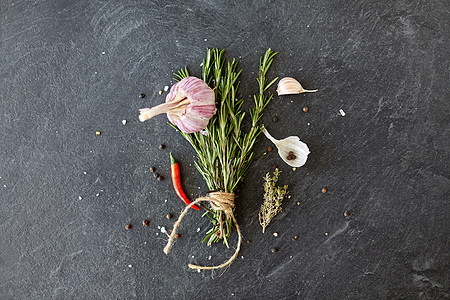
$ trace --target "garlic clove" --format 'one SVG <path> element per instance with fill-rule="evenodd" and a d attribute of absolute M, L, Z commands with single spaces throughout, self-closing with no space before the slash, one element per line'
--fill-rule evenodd
<path fill-rule="evenodd" d="M 266 137 L 274 143 L 278 149 L 278 153 L 283 160 L 285 162 L 289 165 L 293 167 L 301 167 L 306 163 L 308 155 L 310 152 L 308 146 L 304 142 L 300 141 L 299 136 L 290 136 L 284 139 L 280 140 L 273 138 L 267 130 L 263 126 L 262 131 Z"/>
<path fill-rule="evenodd" d="M 278 141 L 278 152 L 284 162 L 293 167 L 301 167 L 306 163 L 308 155 L 310 152 L 308 146 L 304 142 L 300 141 L 299 137 L 295 136 L 292 136 L 285 139 Z M 288 159 L 291 151 L 293 154 L 294 159 Z"/>
<path fill-rule="evenodd" d="M 297 94 L 309 92 L 315 92 L 319 91 L 317 89 L 313 90 L 308 90 L 303 88 L 299 82 L 295 79 L 291 77 L 283 77 L 278 84 L 277 91 L 278 95 L 282 95 Z"/>

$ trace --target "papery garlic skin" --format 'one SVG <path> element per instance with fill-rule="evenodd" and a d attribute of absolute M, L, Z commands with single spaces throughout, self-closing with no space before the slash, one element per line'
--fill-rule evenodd
<path fill-rule="evenodd" d="M 303 88 L 299 82 L 295 79 L 291 77 L 283 77 L 278 84 L 277 91 L 278 95 L 298 94 L 302 93 L 311 92 L 316 92 L 319 90 L 307 90 Z"/>
<path fill-rule="evenodd" d="M 162 113 L 167 113 L 168 120 L 178 127 L 182 132 L 189 133 L 200 131 L 206 127 L 210 119 L 216 112 L 214 91 L 202 80 L 196 77 L 188 76 L 172 86 L 169 93 L 166 97 L 166 102 L 155 107 L 141 109 L 139 119 L 142 122 Z"/>
<path fill-rule="evenodd" d="M 285 162 L 289 165 L 293 167 L 301 167 L 306 163 L 308 155 L 310 152 L 308 146 L 303 142 L 302 142 L 298 136 L 290 136 L 282 140 L 278 140 L 272 137 L 267 130 L 263 126 L 262 131 L 266 137 L 274 143 L 278 149 L 278 153 L 283 160 Z M 291 150 L 295 156 L 295 159 L 289 160 L 287 158 Z"/>

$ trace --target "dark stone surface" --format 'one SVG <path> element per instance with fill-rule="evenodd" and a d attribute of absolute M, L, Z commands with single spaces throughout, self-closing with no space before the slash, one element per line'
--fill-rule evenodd
<path fill-rule="evenodd" d="M 449 4 L 445 1 L 38 1 L 2 0 L 0 6 L 0 157 L 0 299 L 312 299 L 412 299 L 449 298 L 449 127 Z M 237 203 L 237 217 L 245 239 L 238 259 L 225 271 L 195 273 L 187 268 L 188 263 L 219 264 L 234 252 L 219 244 L 209 248 L 200 243 L 210 223 L 197 212 L 189 214 L 180 227 L 180 237 L 167 257 L 162 251 L 166 239 L 157 226 L 171 227 L 172 221 L 165 218 L 167 212 L 177 216 L 184 206 L 171 189 L 168 152 L 173 152 L 181 163 L 184 188 L 191 197 L 202 195 L 207 187 L 193 165 L 193 150 L 160 116 L 141 125 L 137 119 L 137 109 L 164 101 L 158 91 L 171 84 L 172 72 L 187 65 L 198 76 L 206 47 L 225 47 L 229 57 L 237 57 L 243 70 L 240 95 L 245 98 L 256 90 L 256 75 L 259 57 L 269 46 L 279 52 L 270 76 L 294 76 L 307 88 L 319 88 L 319 93 L 274 98 L 262 120 L 276 138 L 299 135 L 312 149 L 307 165 L 293 172 L 273 151 L 252 165 Z M 262 199 L 262 177 L 276 163 L 284 172 L 279 182 L 289 184 L 291 197 L 283 202 L 283 211 L 262 235 L 257 215 Z M 272 144 L 262 136 L 255 150 L 259 154 Z M 148 171 L 153 165 L 166 179 L 159 183 Z M 148 228 L 140 225 L 143 219 L 151 220 Z M 123 228 L 128 222 L 134 226 L 129 232 Z M 166 150 L 157 149 L 164 142 Z M 347 209 L 351 216 L 342 216 Z"/>

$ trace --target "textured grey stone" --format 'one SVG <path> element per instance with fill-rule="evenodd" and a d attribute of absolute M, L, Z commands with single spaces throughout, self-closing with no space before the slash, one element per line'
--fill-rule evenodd
<path fill-rule="evenodd" d="M 0 278 L 0 299 L 227 299 L 379 299 L 444 298 L 449 296 L 449 149 L 449 4 L 442 1 L 4 1 L 0 5 Z M 200 243 L 210 223 L 197 212 L 190 213 L 179 228 L 183 238 L 177 240 L 169 256 L 162 252 L 166 239 L 157 226 L 171 228 L 173 220 L 165 219 L 167 212 L 177 214 L 184 207 L 171 188 L 168 152 L 174 152 L 181 165 L 185 190 L 192 198 L 206 192 L 206 185 L 193 166 L 194 151 L 160 116 L 142 124 L 137 119 L 137 109 L 164 101 L 158 91 L 173 83 L 171 73 L 187 65 L 195 76 L 199 74 L 206 47 L 226 47 L 228 57 L 236 57 L 242 68 L 240 96 L 246 98 L 254 93 L 259 58 L 269 46 L 278 52 L 270 76 L 294 76 L 307 88 L 319 88 L 319 93 L 274 98 L 262 120 L 276 138 L 297 135 L 312 149 L 307 165 L 293 172 L 273 151 L 253 164 L 237 202 L 236 214 L 246 240 L 237 260 L 225 271 L 195 273 L 187 268 L 187 263 L 218 264 L 234 252 L 219 244 L 209 248 Z M 283 212 L 273 220 L 264 236 L 256 218 L 262 199 L 262 177 L 276 164 L 284 171 L 279 182 L 289 184 L 291 197 L 283 202 Z M 258 155 L 272 144 L 262 136 L 255 150 Z M 167 180 L 156 182 L 148 170 L 153 165 Z M 144 218 L 151 222 L 147 228 L 139 224 Z M 126 223 L 135 225 L 131 231 L 123 230 Z M 309 113 L 301 112 L 303 106 L 309 106 Z M 166 150 L 157 149 L 164 142 Z M 328 193 L 319 191 L 326 185 Z"/>

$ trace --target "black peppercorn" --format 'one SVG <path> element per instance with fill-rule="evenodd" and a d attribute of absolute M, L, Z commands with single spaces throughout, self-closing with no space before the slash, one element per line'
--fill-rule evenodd
<path fill-rule="evenodd" d="M 149 221 L 147 220 L 143 220 L 142 222 L 142 226 L 144 226 L 144 227 L 149 225 Z"/>
<path fill-rule="evenodd" d="M 272 248 L 271 251 L 273 253 L 275 253 L 279 250 L 276 248 Z"/>
<path fill-rule="evenodd" d="M 152 168 L 151 166 L 150 171 L 152 174 L 155 170 L 155 168 L 153 167 Z"/>
<path fill-rule="evenodd" d="M 143 93 L 142 92 L 139 96 L 139 98 L 145 98 L 145 94 Z"/>
<path fill-rule="evenodd" d="M 133 227 L 132 226 L 131 224 L 127 224 L 126 226 L 125 224 L 125 229 L 128 230 L 129 230 Z"/>
<path fill-rule="evenodd" d="M 278 118 L 277 117 L 273 117 L 272 120 L 274 123 L 278 122 Z"/>
<path fill-rule="evenodd" d="M 165 149 L 165 145 L 163 144 L 162 143 L 159 147 L 160 151 L 161 150 Z"/>
<path fill-rule="evenodd" d="M 172 214 L 167 214 L 166 217 L 167 219 L 171 219 L 172 218 Z"/>
<path fill-rule="evenodd" d="M 157 177 L 158 181 L 161 181 L 165 178 L 163 176 L 159 176 Z"/>

